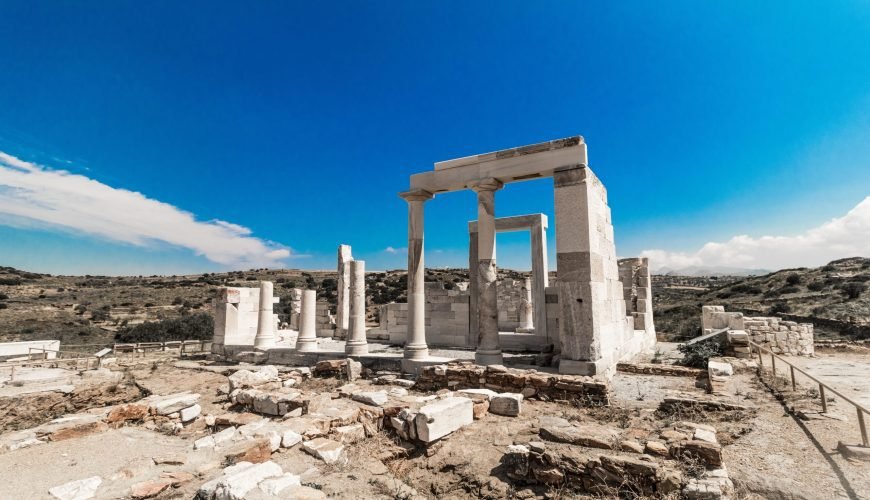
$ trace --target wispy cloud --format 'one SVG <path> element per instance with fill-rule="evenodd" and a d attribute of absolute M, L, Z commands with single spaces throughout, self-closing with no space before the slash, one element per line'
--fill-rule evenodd
<path fill-rule="evenodd" d="M 870 256 L 870 195 L 845 215 L 831 220 L 819 226 L 793 236 L 764 236 L 756 238 L 745 235 L 735 236 L 723 243 L 709 242 L 695 253 L 674 252 L 658 249 L 644 250 L 641 255 L 649 258 L 652 269 L 670 268 L 675 269 L 691 266 L 723 266 L 753 268 L 778 269 L 821 265 L 835 259 L 854 256 Z"/>
<path fill-rule="evenodd" d="M 230 267 L 275 267 L 283 265 L 282 260 L 291 257 L 290 248 L 251 236 L 251 229 L 222 220 L 200 221 L 192 214 L 169 204 L 151 199 L 140 193 L 112 187 L 82 175 L 40 166 L 0 151 L 0 224 L 18 227 L 39 227 L 60 228 L 139 246 L 161 242 L 189 249 L 213 262 Z"/>
<path fill-rule="evenodd" d="M 406 254 L 407 252 L 407 248 L 405 247 L 400 247 L 396 248 L 396 247 L 389 246 L 384 249 L 384 252 L 391 254 L 397 255 L 402 254 Z"/>

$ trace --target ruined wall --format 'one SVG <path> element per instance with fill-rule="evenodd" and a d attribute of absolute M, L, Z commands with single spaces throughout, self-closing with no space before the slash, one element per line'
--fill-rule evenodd
<path fill-rule="evenodd" d="M 798 323 L 794 321 L 788 321 L 778 317 L 750 317 L 738 312 L 726 312 L 723 306 L 702 306 L 702 327 L 705 334 L 725 327 L 734 332 L 745 332 L 749 340 L 769 349 L 777 354 L 810 355 L 814 354 L 814 325 L 810 323 Z"/>
<path fill-rule="evenodd" d="M 470 332 L 470 291 L 466 288 L 468 283 L 459 283 L 457 287 L 451 290 L 445 289 L 442 283 L 428 281 L 425 285 L 426 295 L 426 303 L 425 308 L 427 345 L 439 346 L 474 347 L 476 342 Z M 519 327 L 523 280 L 504 279 L 498 282 L 499 329 L 503 332 L 513 332 Z M 379 327 L 369 330 L 370 336 L 377 336 L 385 333 L 389 334 L 390 342 L 394 344 L 404 343 L 408 322 L 408 305 L 404 303 L 391 303 L 379 307 Z"/>
<path fill-rule="evenodd" d="M 778 354 L 804 355 L 808 356 L 814 354 L 814 335 L 813 324 L 809 323 L 800 324 L 792 321 L 786 321 L 776 317 L 744 317 L 743 323 L 750 340 L 763 346 Z"/>
<path fill-rule="evenodd" d="M 224 346 L 253 346 L 256 335 L 258 320 L 260 292 L 260 288 L 238 287 L 223 287 L 218 289 L 214 316 L 215 322 L 212 343 L 212 352 L 224 355 Z M 274 331 L 278 331 L 278 315 L 273 313 Z"/>

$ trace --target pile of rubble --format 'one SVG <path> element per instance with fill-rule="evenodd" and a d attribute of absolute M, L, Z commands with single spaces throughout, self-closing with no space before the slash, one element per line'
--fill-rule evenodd
<path fill-rule="evenodd" d="M 557 417 L 540 417 L 539 422 L 540 441 L 531 441 L 525 445 L 510 445 L 502 460 L 508 476 L 521 484 L 543 484 L 553 486 L 568 486 L 571 490 L 611 495 L 618 491 L 631 491 L 636 495 L 667 495 L 680 492 L 684 498 L 693 499 L 724 498 L 733 493 L 733 486 L 722 463 L 721 446 L 717 441 L 715 429 L 707 425 L 681 421 L 672 428 L 662 430 L 658 439 L 650 439 L 643 444 L 633 439 L 620 439 L 620 434 L 614 429 L 594 423 L 576 423 Z M 681 462 L 696 465 L 690 469 L 693 477 L 688 477 Z"/>

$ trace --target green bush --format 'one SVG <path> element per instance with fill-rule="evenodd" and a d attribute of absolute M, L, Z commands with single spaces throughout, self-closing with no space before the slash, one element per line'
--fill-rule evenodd
<path fill-rule="evenodd" d="M 115 335 L 115 341 L 126 343 L 149 342 L 160 342 L 180 340 L 208 340 L 212 338 L 214 330 L 214 321 L 211 314 L 203 313 L 197 313 L 178 318 L 144 323 L 130 327 L 126 326 L 121 328 Z"/>
<path fill-rule="evenodd" d="M 820 291 L 826 288 L 826 286 L 824 282 L 817 281 L 813 281 L 807 285 L 807 288 L 811 291 Z"/>
<path fill-rule="evenodd" d="M 724 355 L 724 349 L 719 338 L 715 338 L 693 344 L 682 344 L 678 346 L 678 350 L 683 354 L 683 358 L 679 363 L 683 365 L 702 369 L 707 368 L 709 358 Z"/>
<path fill-rule="evenodd" d="M 768 315 L 775 315 L 780 314 L 787 313 L 791 312 L 791 307 L 785 302 L 778 302 L 771 306 L 768 310 Z"/>
<path fill-rule="evenodd" d="M 786 286 L 784 287 L 783 287 L 779 290 L 781 294 L 785 294 L 796 293 L 800 292 L 800 288 L 796 286 Z"/>
<path fill-rule="evenodd" d="M 786 278 L 786 283 L 789 285 L 797 285 L 801 283 L 802 279 L 800 275 L 796 273 L 791 273 L 793 274 L 789 274 Z"/>
<path fill-rule="evenodd" d="M 865 284 L 861 282 L 848 282 L 842 285 L 841 289 L 848 299 L 856 299 L 868 288 Z"/>

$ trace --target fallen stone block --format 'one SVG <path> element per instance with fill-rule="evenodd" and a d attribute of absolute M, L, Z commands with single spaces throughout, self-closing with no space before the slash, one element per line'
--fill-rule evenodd
<path fill-rule="evenodd" d="M 91 421 L 93 422 L 78 423 L 74 423 L 57 430 L 48 435 L 49 441 L 59 441 L 81 437 L 92 434 L 106 431 L 108 428 L 107 424 L 101 421 Z"/>
<path fill-rule="evenodd" d="M 353 425 L 340 426 L 333 429 L 335 436 L 339 442 L 346 444 L 352 444 L 364 440 L 366 437 L 366 433 L 363 424 L 351 424 Z"/>
<path fill-rule="evenodd" d="M 108 423 L 114 423 L 130 421 L 137 421 L 142 420 L 148 416 L 149 412 L 149 406 L 144 404 L 131 403 L 117 406 L 111 410 L 105 420 Z"/>
<path fill-rule="evenodd" d="M 491 398 L 489 404 L 489 412 L 495 414 L 505 416 L 519 416 L 521 409 L 523 398 L 522 394 L 516 393 L 501 393 Z"/>
<path fill-rule="evenodd" d="M 714 376 L 725 377 L 733 375 L 733 369 L 732 365 L 726 362 L 722 362 L 710 360 L 708 363 L 708 372 L 710 376 Z"/>
<path fill-rule="evenodd" d="M 172 486 L 172 480 L 161 478 L 134 484 L 131 489 L 130 496 L 135 500 L 140 500 L 155 497 Z"/>
<path fill-rule="evenodd" d="M 686 456 L 695 457 L 699 459 L 709 466 L 718 467 L 722 466 L 722 461 L 721 446 L 717 443 L 712 443 L 705 441 L 693 440 L 675 443 L 670 447 L 670 456 L 676 459 Z"/>
<path fill-rule="evenodd" d="M 69 482 L 49 489 L 49 493 L 54 497 L 60 500 L 86 500 L 95 497 L 97 490 L 102 482 L 102 478 L 98 476 L 94 476 L 88 478 Z"/>
<path fill-rule="evenodd" d="M 279 465 L 271 461 L 257 464 L 244 463 L 242 467 L 236 468 L 228 467 L 222 477 L 207 483 L 200 488 L 199 497 L 204 498 L 213 498 L 217 500 L 243 500 L 247 494 L 256 488 L 264 480 L 282 475 L 283 471 Z"/>
<path fill-rule="evenodd" d="M 358 379 L 362 377 L 362 363 L 352 360 L 354 359 L 347 358 L 343 367 L 345 376 L 348 381 L 353 381 Z"/>
<path fill-rule="evenodd" d="M 229 427 L 219 432 L 194 441 L 194 448 L 195 450 L 214 447 L 230 440 L 236 435 L 236 427 Z"/>
<path fill-rule="evenodd" d="M 647 441 L 644 452 L 650 455 L 657 456 L 661 456 L 665 457 L 669 455 L 669 450 L 667 446 L 663 443 L 659 441 Z"/>
<path fill-rule="evenodd" d="M 541 437 L 547 440 L 574 444 L 589 447 L 603 449 L 612 449 L 616 443 L 619 436 L 618 432 L 610 428 L 591 423 L 589 424 L 577 424 L 566 426 L 555 425 L 541 426 L 539 433 Z"/>
<path fill-rule="evenodd" d="M 473 401 L 463 397 L 448 397 L 423 406 L 416 415 L 414 421 L 417 438 L 426 443 L 431 443 L 473 422 Z"/>
<path fill-rule="evenodd" d="M 226 463 L 233 463 L 248 462 L 258 464 L 270 460 L 272 451 L 272 446 L 269 440 L 261 438 L 253 441 L 239 443 L 231 448 L 232 451 L 225 456 Z"/>
<path fill-rule="evenodd" d="M 327 463 L 335 463 L 342 459 L 344 450 L 344 446 L 338 442 L 325 438 L 317 438 L 302 443 L 302 449 L 313 456 L 322 460 Z"/>
<path fill-rule="evenodd" d="M 488 389 L 464 389 L 456 391 L 456 396 L 466 397 L 475 401 L 490 401 L 494 397 L 498 395 L 498 393 L 492 390 Z"/>
<path fill-rule="evenodd" d="M 362 403 L 374 406 L 383 406 L 388 401 L 389 397 L 385 391 L 377 391 L 375 392 L 362 392 L 354 393 L 351 397 L 352 400 Z"/>
<path fill-rule="evenodd" d="M 240 413 L 228 413 L 216 416 L 215 419 L 215 425 L 220 426 L 242 426 L 256 421 L 263 420 L 262 416 L 253 413 L 245 412 Z"/>
<path fill-rule="evenodd" d="M 198 416 L 199 416 L 202 410 L 201 406 L 198 404 L 193 404 L 195 405 L 180 410 L 180 420 L 185 423 L 189 422 L 193 420 Z"/>
<path fill-rule="evenodd" d="M 200 395 L 195 393 L 180 393 L 171 395 L 145 398 L 149 401 L 149 408 L 151 412 L 160 415 L 168 415 L 197 404 Z"/>
<path fill-rule="evenodd" d="M 285 448 L 290 448 L 294 446 L 302 441 L 302 436 L 298 433 L 292 430 L 288 429 L 284 430 L 281 436 L 281 446 Z"/>
<path fill-rule="evenodd" d="M 276 367 L 271 365 L 260 367 L 255 373 L 248 370 L 239 370 L 228 377 L 230 393 L 237 389 L 252 388 L 272 382 L 279 382 L 278 371 Z"/>
<path fill-rule="evenodd" d="M 260 490 L 269 495 L 278 496 L 286 489 L 295 486 L 301 486 L 300 477 L 291 473 L 284 473 L 283 475 L 262 481 L 259 485 Z M 297 497 L 285 497 L 288 498 L 299 498 Z"/>

